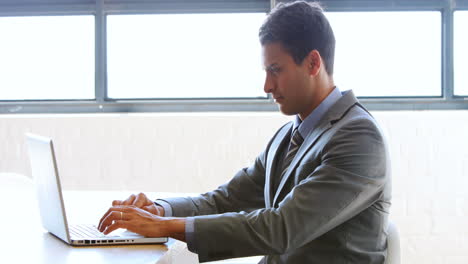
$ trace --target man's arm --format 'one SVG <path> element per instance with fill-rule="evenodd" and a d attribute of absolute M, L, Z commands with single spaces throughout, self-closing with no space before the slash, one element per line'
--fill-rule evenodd
<path fill-rule="evenodd" d="M 265 198 L 264 194 L 265 188 L 266 162 L 271 145 L 277 138 L 280 133 L 290 128 L 291 123 L 287 123 L 277 131 L 268 144 L 264 151 L 257 157 L 255 161 L 250 167 L 242 169 L 227 183 L 219 187 L 215 190 L 196 197 L 173 198 L 161 199 L 171 205 L 173 216 L 191 216 L 217 214 L 228 212 L 238 212 L 243 211 L 250 212 L 265 207 Z"/>
<path fill-rule="evenodd" d="M 163 207 L 156 204 L 150 200 L 142 193 L 136 195 L 132 195 L 124 201 L 117 200 L 113 201 L 113 205 L 104 215 L 99 222 L 98 229 L 106 235 L 119 228 L 123 228 L 142 235 L 154 237 L 169 236 L 182 241 L 186 241 L 186 218 L 171 217 L 174 216 L 187 216 L 213 214 L 228 212 L 236 212 L 241 210 L 250 211 L 264 206 L 263 190 L 265 179 L 265 171 L 264 164 L 265 154 L 262 153 L 253 165 L 238 172 L 234 178 L 214 191 L 203 194 L 197 197 L 175 198 L 170 198 L 156 201 L 163 201 L 170 205 L 172 215 L 167 218 Z M 193 221 L 189 223 L 193 229 Z"/>
<path fill-rule="evenodd" d="M 168 236 L 185 241 L 186 229 L 186 218 L 162 217 L 159 216 L 166 216 L 164 208 L 156 204 L 161 201 L 170 205 L 171 212 L 171 216 L 189 216 L 211 214 L 217 214 L 225 212 L 252 211 L 256 209 L 264 207 L 264 196 L 265 174 L 266 154 L 271 144 L 277 135 L 279 131 L 289 124 L 285 124 L 276 134 L 269 143 L 265 151 L 258 156 L 255 161 L 250 167 L 240 170 L 231 181 L 215 190 L 196 197 L 176 198 L 172 198 L 157 200 L 155 204 L 151 201 L 143 194 L 133 195 L 124 201 L 113 201 L 113 207 L 101 218 L 98 229 L 106 234 L 118 228 L 126 228 L 133 232 L 145 235 L 150 234 L 155 235 L 154 231 L 158 229 L 157 236 Z M 121 205 L 128 207 L 133 216 L 132 223 L 122 221 L 120 213 L 127 209 L 123 209 Z M 146 221 L 145 216 L 136 212 L 139 209 L 143 209 L 154 214 L 152 221 Z M 143 225 L 151 226 L 155 230 L 147 229 Z M 188 224 L 193 228 L 193 220 Z"/>
<path fill-rule="evenodd" d="M 197 197 L 175 198 L 170 198 L 159 200 L 168 203 L 171 208 L 172 214 L 167 218 L 163 207 L 156 204 L 150 200 L 142 193 L 136 195 L 132 195 L 124 201 L 117 200 L 113 201 L 113 205 L 104 215 L 99 222 L 98 229 L 106 235 L 119 228 L 123 228 L 142 235 L 153 237 L 169 236 L 182 241 L 186 241 L 186 218 L 179 218 L 171 216 L 187 216 L 217 214 L 227 212 L 236 212 L 241 210 L 250 211 L 264 206 L 265 162 L 265 155 L 263 152 L 256 160 L 252 166 L 242 169 L 228 183 L 221 186 L 216 190 L 201 195 Z M 190 224 L 192 230 L 193 227 L 193 218 Z"/>
<path fill-rule="evenodd" d="M 159 200 L 155 203 L 149 199 L 142 193 L 136 195 L 132 195 L 125 200 L 117 200 L 113 201 L 112 206 L 103 216 L 99 222 L 98 229 L 107 234 L 119 228 L 124 228 L 136 233 L 148 236 L 169 236 L 184 241 L 186 240 L 186 218 L 179 218 L 171 216 L 188 216 L 218 213 L 228 211 L 236 211 L 242 209 L 247 211 L 251 211 L 264 205 L 263 191 L 265 174 L 264 164 L 265 154 L 262 153 L 256 160 L 253 165 L 238 172 L 231 181 L 212 192 L 203 194 L 198 197 L 174 198 Z M 170 215 L 167 216 L 163 206 L 158 205 L 158 202 L 170 206 Z M 193 228 L 193 221 L 191 221 L 189 230 Z"/>
<path fill-rule="evenodd" d="M 265 170 L 263 160 L 265 154 L 261 154 L 253 165 L 247 168 L 242 169 L 227 183 L 210 192 L 205 193 L 195 197 L 166 198 L 161 200 L 171 205 L 173 216 L 190 216 L 216 214 L 227 212 L 252 211 L 265 206 L 264 201 Z"/>

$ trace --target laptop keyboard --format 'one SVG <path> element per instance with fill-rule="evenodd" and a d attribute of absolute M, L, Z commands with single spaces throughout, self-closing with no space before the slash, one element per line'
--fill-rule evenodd
<path fill-rule="evenodd" d="M 81 238 L 95 238 L 108 237 L 99 231 L 95 225 L 87 225 L 82 224 L 78 225 L 71 225 L 69 229 L 70 230 L 70 234 L 72 237 Z"/>

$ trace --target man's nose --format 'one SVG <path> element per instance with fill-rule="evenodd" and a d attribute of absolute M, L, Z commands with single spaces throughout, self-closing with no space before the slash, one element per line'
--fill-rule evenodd
<path fill-rule="evenodd" d="M 266 74 L 264 86 L 264 92 L 267 93 L 272 93 L 272 92 L 274 88 L 274 84 L 271 79 L 271 77 L 269 77 L 269 74 Z"/>

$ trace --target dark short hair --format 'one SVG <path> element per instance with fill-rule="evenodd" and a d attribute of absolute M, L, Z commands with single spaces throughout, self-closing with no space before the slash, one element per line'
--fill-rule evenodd
<path fill-rule="evenodd" d="M 280 3 L 272 10 L 259 30 L 259 37 L 262 45 L 273 43 L 280 43 L 293 58 L 296 64 L 301 64 L 306 56 L 313 50 L 317 50 L 323 59 L 327 73 L 331 76 L 333 72 L 335 45 L 335 39 L 333 31 L 326 17 L 320 4 L 316 2 L 297 1 L 290 3 Z"/>

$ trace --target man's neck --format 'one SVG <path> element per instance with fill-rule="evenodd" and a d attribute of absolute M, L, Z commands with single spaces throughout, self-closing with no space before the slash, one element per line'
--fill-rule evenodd
<path fill-rule="evenodd" d="M 308 110 L 309 111 L 307 111 L 303 113 L 298 113 L 299 116 L 301 120 L 303 120 L 315 110 L 327 97 L 332 92 L 335 87 L 335 86 L 332 81 L 329 85 L 331 86 L 323 86 L 323 88 L 317 90 L 321 91 L 317 94 L 317 100 L 314 100 L 314 102 Z"/>

